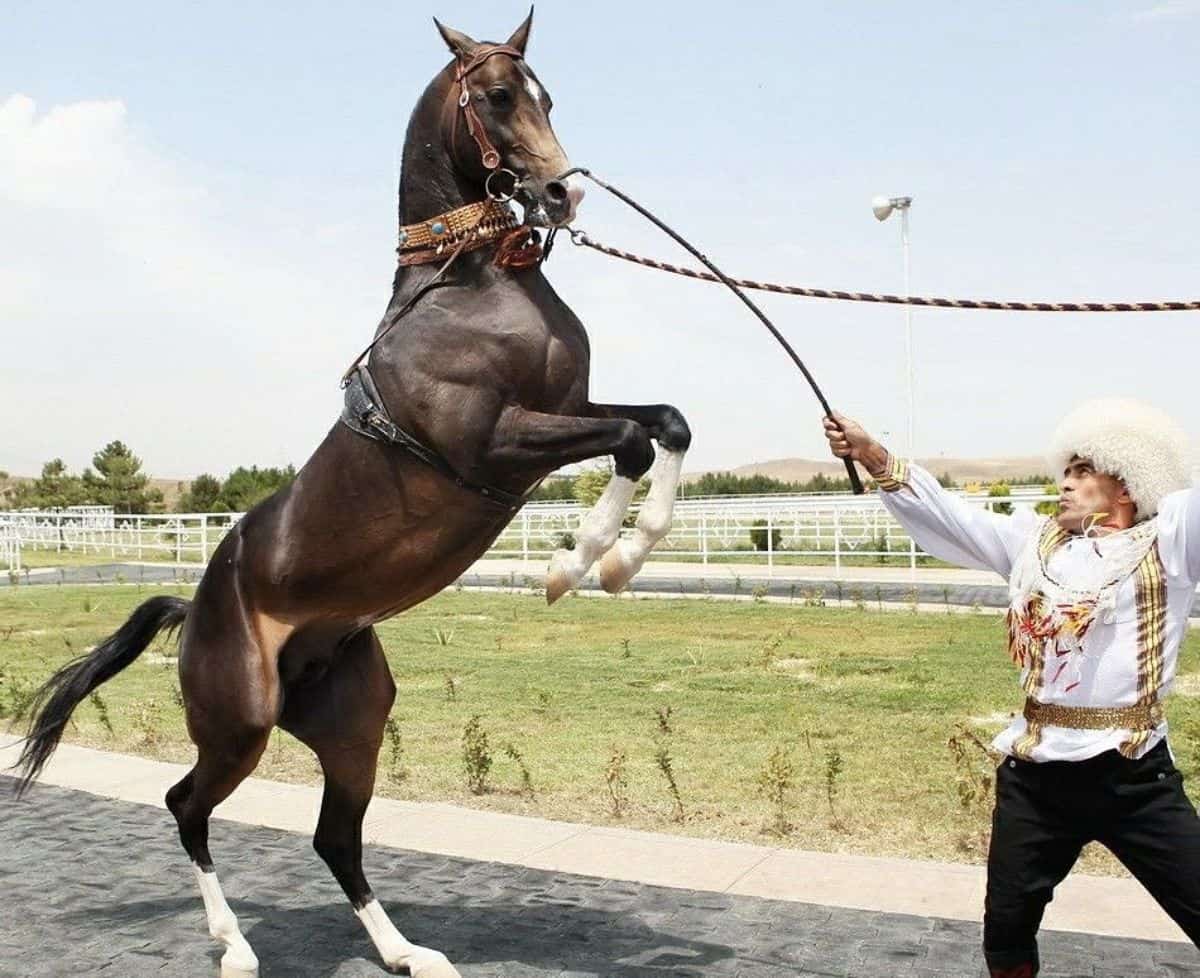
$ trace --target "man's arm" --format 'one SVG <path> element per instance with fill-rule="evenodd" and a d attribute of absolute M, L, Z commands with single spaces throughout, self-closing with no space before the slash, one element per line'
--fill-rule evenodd
<path fill-rule="evenodd" d="M 1159 538 L 1159 553 L 1168 575 L 1185 579 L 1193 584 L 1200 583 L 1200 490 L 1194 488 L 1170 493 L 1161 500 L 1158 510 Z"/>
<path fill-rule="evenodd" d="M 839 458 L 849 458 L 862 464 L 879 486 L 883 503 L 926 553 L 959 566 L 996 572 L 1007 578 L 1036 521 L 1031 515 L 1003 516 L 969 506 L 961 498 L 944 490 L 933 476 L 918 466 L 898 460 L 855 421 L 835 412 L 833 419 L 824 418 L 825 432 L 833 454 Z"/>

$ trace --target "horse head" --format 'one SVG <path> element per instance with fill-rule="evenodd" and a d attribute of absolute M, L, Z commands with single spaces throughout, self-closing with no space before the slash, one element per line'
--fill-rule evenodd
<path fill-rule="evenodd" d="M 532 12 L 503 45 L 477 41 L 434 20 L 455 60 L 442 72 L 451 78 L 443 105 L 442 126 L 443 144 L 459 177 L 492 195 L 514 196 L 525 207 L 527 223 L 555 227 L 571 222 L 584 192 L 578 183 L 559 178 L 571 165 L 549 122 L 552 100 L 524 58 L 532 21 Z"/>

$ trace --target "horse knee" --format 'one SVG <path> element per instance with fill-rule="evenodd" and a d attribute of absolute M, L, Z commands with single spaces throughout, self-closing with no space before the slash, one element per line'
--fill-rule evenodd
<path fill-rule="evenodd" d="M 636 481 L 648 471 L 654 459 L 654 447 L 647 429 L 633 421 L 624 421 L 620 432 L 619 443 L 613 453 L 615 461 L 615 471 L 617 475 Z"/>
<path fill-rule="evenodd" d="M 664 416 L 658 441 L 666 449 L 679 452 L 686 452 L 690 446 L 692 436 L 690 428 L 681 412 L 673 406 L 667 405 L 664 409 Z"/>

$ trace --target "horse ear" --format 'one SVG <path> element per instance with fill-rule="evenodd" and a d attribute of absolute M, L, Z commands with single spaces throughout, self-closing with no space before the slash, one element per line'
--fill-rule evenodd
<path fill-rule="evenodd" d="M 458 60 L 469 60 L 479 46 L 478 42 L 461 32 L 445 26 L 434 17 L 434 22 L 447 46 Z"/>
<path fill-rule="evenodd" d="M 527 17 L 521 25 L 516 29 L 508 40 L 507 45 L 516 49 L 524 54 L 526 49 L 532 24 L 533 15 L 534 9 L 532 4 L 529 13 Z"/>

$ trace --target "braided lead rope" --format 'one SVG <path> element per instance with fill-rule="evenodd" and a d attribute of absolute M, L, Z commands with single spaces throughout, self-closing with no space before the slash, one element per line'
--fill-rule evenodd
<path fill-rule="evenodd" d="M 776 284 L 744 279 L 732 279 L 738 286 L 752 290 L 822 299 L 960 309 L 977 309 L 1028 312 L 1139 312 L 1200 311 L 1200 300 L 1181 301 L 1097 302 L 1044 302 L 997 300 L 978 300 L 856 292 Z M 571 230 L 571 239 L 574 244 L 588 247 L 607 255 L 647 267 L 698 280 L 717 282 L 722 281 L 712 274 L 641 256 L 597 242 L 580 230 Z"/>

